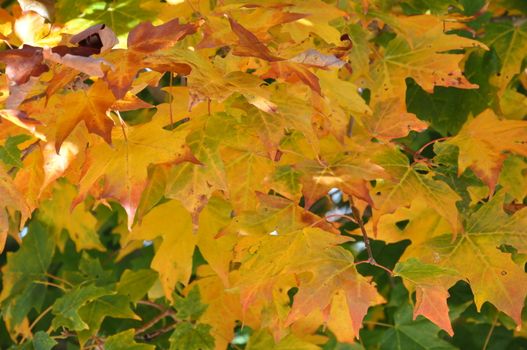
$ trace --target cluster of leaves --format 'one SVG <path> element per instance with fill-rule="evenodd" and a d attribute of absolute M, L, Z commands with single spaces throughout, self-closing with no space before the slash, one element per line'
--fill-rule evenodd
<path fill-rule="evenodd" d="M 219 1 L 179 0 L 45 1 L 8 2 L 0 12 L 0 59 L 5 70 L 0 75 L 0 234 L 1 294 L 0 348 L 21 349 L 307 349 L 376 349 L 527 348 L 525 300 L 527 293 L 527 158 L 527 73 L 527 5 L 516 0 L 363 0 Z"/>

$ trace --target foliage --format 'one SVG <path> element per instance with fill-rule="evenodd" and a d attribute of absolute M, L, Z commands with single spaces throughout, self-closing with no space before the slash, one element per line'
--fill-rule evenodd
<path fill-rule="evenodd" d="M 527 6 L 516 0 L 380 0 L 202 1 L 196 0 L 38 1 L 3 1 L 0 26 L 2 72 L 0 76 L 0 238 L 1 294 L 0 349 L 248 349 L 526 349 L 527 175 L 527 74 Z"/>

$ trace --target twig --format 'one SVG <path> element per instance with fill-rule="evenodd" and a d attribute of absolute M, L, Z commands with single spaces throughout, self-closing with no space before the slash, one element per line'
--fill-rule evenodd
<path fill-rule="evenodd" d="M 159 329 L 154 331 L 150 333 L 146 333 L 139 337 L 143 340 L 150 340 L 168 332 L 172 330 L 176 327 L 179 322 L 174 322 L 176 323 L 171 324 Z"/>
<path fill-rule="evenodd" d="M 165 311 L 166 307 L 164 306 L 151 301 L 145 300 L 141 300 L 137 301 L 137 304 L 140 304 L 150 306 L 155 308 L 161 311 Z"/>
<path fill-rule="evenodd" d="M 394 274 L 393 271 L 386 267 L 380 264 L 379 264 L 375 261 L 370 261 L 370 259 L 366 260 L 355 262 L 355 265 L 366 264 L 367 264 L 380 268 L 385 271 L 391 276 L 395 275 Z"/>
<path fill-rule="evenodd" d="M 155 317 L 136 330 L 135 333 L 136 336 L 144 332 L 153 326 L 158 322 L 164 318 L 173 314 L 174 314 L 174 310 L 168 309 L 163 312 L 159 314 Z"/>
<path fill-rule="evenodd" d="M 32 143 L 27 147 L 21 151 L 21 161 L 24 161 L 27 156 L 37 147 L 40 141 L 40 139 Z M 13 175 L 17 167 L 15 166 L 8 170 L 8 174 L 11 175 Z"/>
<path fill-rule="evenodd" d="M 360 213 L 357 207 L 356 208 L 353 201 L 353 197 L 350 196 L 350 204 L 352 212 L 353 217 L 354 217 L 356 222 L 359 226 L 361 231 L 366 248 L 368 256 L 368 259 L 372 265 L 377 264 L 373 256 L 373 253 L 371 247 L 370 241 L 366 230 Z"/>

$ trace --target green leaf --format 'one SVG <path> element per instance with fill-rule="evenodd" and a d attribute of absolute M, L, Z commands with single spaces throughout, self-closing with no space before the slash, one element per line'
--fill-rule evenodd
<path fill-rule="evenodd" d="M 207 310 L 207 305 L 202 304 L 199 289 L 200 287 L 194 286 L 187 295 L 183 297 L 176 295 L 174 305 L 177 311 L 177 316 L 181 319 L 196 320 Z"/>
<path fill-rule="evenodd" d="M 5 143 L 4 146 L 0 146 L 0 160 L 4 162 L 6 165 L 20 168 L 24 166 L 21 159 L 21 151 L 19 150 L 18 145 L 30 139 L 30 136 L 26 135 L 19 135 L 13 136 L 8 138 Z"/>
<path fill-rule="evenodd" d="M 34 221 L 29 224 L 27 236 L 23 239 L 21 248 L 16 252 L 11 252 L 7 254 L 7 263 L 2 270 L 2 291 L 0 295 L 1 306 L 3 317 L 12 327 L 19 325 L 32 308 L 39 308 L 45 296 L 46 286 L 34 282 L 39 281 L 47 281 L 46 273 L 53 257 L 55 245 L 53 238 L 42 224 Z"/>
<path fill-rule="evenodd" d="M 127 269 L 123 273 L 120 280 L 117 285 L 116 289 L 119 294 L 126 295 L 129 297 L 132 302 L 134 302 L 142 298 L 154 284 L 158 277 L 158 275 L 155 271 L 146 269 L 136 270 L 137 271 Z"/>
<path fill-rule="evenodd" d="M 430 349 L 439 350 L 454 349 L 456 348 L 438 337 L 439 328 L 426 319 L 420 317 L 414 321 L 412 319 L 412 311 L 410 305 L 405 305 L 395 312 L 395 323 L 394 327 L 387 330 L 384 334 L 381 340 L 380 347 L 383 350 L 390 350 L 395 349 L 399 350 L 416 349 Z"/>
<path fill-rule="evenodd" d="M 56 300 L 53 306 L 52 312 L 55 316 L 52 323 L 52 328 L 56 329 L 62 326 L 72 330 L 78 330 L 88 329 L 89 325 L 83 321 L 79 314 L 79 309 L 84 305 L 102 296 L 113 294 L 116 293 L 106 288 L 97 287 L 93 285 L 83 286 L 84 285 L 79 285 Z"/>
<path fill-rule="evenodd" d="M 178 324 L 175 328 L 170 338 L 170 350 L 214 350 L 214 338 L 210 335 L 211 326 L 204 324 L 198 324 L 194 325 L 188 322 L 184 322 Z"/>
<path fill-rule="evenodd" d="M 35 333 L 33 340 L 34 349 L 37 350 L 51 350 L 54 346 L 58 344 L 54 339 L 50 337 L 50 335 L 42 331 L 38 331 L 40 332 Z"/>
<path fill-rule="evenodd" d="M 501 62 L 501 69 L 496 78 L 496 84 L 502 91 L 508 85 L 513 76 L 520 73 L 522 62 L 527 54 L 527 24 L 524 23 L 520 25 L 508 20 L 508 22 L 490 23 L 485 27 L 485 31 L 484 42 L 495 50 Z"/>
<path fill-rule="evenodd" d="M 50 350 L 54 348 L 58 344 L 50 335 L 42 331 L 38 331 L 40 332 L 35 333 L 32 340 L 19 345 L 10 347 L 9 350 Z"/>
<path fill-rule="evenodd" d="M 91 336 L 96 334 L 100 327 L 105 317 L 109 317 L 140 320 L 141 318 L 134 313 L 130 308 L 130 301 L 128 297 L 121 295 L 108 295 L 94 300 L 85 305 L 80 308 L 78 313 L 83 321 L 88 325 L 89 329 L 84 331 L 79 331 L 78 334 L 80 342 L 83 343 Z"/>
<path fill-rule="evenodd" d="M 154 350 L 155 346 L 151 345 L 136 343 L 134 340 L 134 336 L 135 332 L 134 329 L 130 329 L 111 336 L 107 338 L 104 345 L 104 349 L 107 350 Z"/>

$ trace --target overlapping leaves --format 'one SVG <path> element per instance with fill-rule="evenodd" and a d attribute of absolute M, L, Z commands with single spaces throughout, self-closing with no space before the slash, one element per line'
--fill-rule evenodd
<path fill-rule="evenodd" d="M 0 39 L 8 45 L 0 55 L 6 71 L 0 78 L 0 251 L 7 245 L 0 300 L 7 344 L 47 348 L 76 339 L 79 347 L 117 349 L 224 349 L 239 341 L 248 349 L 315 349 L 336 342 L 371 344 L 380 325 L 394 324 L 377 339 L 380 348 L 448 348 L 457 341 L 455 320 L 467 306 L 453 305 L 451 287 L 467 281 L 477 310 L 484 314 L 487 301 L 505 315 L 499 319 L 504 328 L 521 329 L 527 282 L 524 266 L 527 252 L 526 213 L 527 126 L 522 108 L 512 108 L 512 102 L 525 106 L 525 21 L 504 2 L 487 7 L 449 1 L 345 2 L 295 0 L 285 3 L 163 1 L 86 2 L 73 11 L 68 0 L 57 3 L 54 26 L 52 12 L 22 12 L 16 5 L 1 13 Z M 452 94 L 471 107 L 438 114 L 410 95 L 417 91 L 435 103 Z M 409 245 L 384 266 L 382 254 L 368 238 Z M 413 315 L 408 300 L 402 301 L 400 279 L 415 296 Z M 370 277 L 371 268 L 388 275 L 390 282 L 378 276 Z M 346 234 L 355 226 L 364 243 Z M 454 338 L 436 338 L 440 327 Z M 97 18 L 110 21 L 85 30 Z M 492 72 L 465 75 L 489 66 Z M 447 137 L 440 140 L 430 125 Z M 488 98 L 484 106 L 472 105 Z"/>

